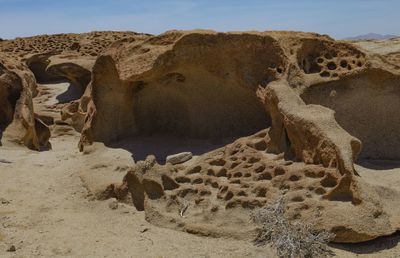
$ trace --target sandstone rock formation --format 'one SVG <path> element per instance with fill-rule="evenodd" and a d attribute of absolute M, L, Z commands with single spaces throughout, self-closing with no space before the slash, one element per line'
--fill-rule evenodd
<path fill-rule="evenodd" d="M 83 94 L 91 79 L 91 73 L 92 67 L 97 57 L 106 47 L 119 40 L 126 40 L 132 37 L 148 37 L 146 35 L 129 32 L 91 32 L 93 33 L 75 34 L 44 35 L 27 38 L 18 38 L 14 40 L 4 40 L 0 42 L 1 77 L 0 82 L 2 86 L 0 103 L 1 127 L 0 131 L 3 132 L 7 126 L 9 127 L 5 136 L 10 136 L 10 140 L 23 143 L 30 148 L 38 150 L 49 147 L 48 141 L 50 134 L 48 121 L 52 121 L 51 117 L 35 115 L 32 100 L 37 94 L 36 83 L 45 83 L 59 81 L 68 81 Z M 84 111 L 78 112 L 77 106 L 84 101 L 76 101 L 63 106 L 62 118 L 79 130 L 81 130 L 85 113 Z"/>
<path fill-rule="evenodd" d="M 36 84 L 32 73 L 24 65 L 6 57 L 0 55 L 0 145 L 3 136 L 14 142 L 22 143 L 32 149 L 40 150 L 49 146 L 48 140 L 50 136 L 50 132 L 46 125 L 38 118 L 34 116 L 32 97 L 36 92 Z"/>
<path fill-rule="evenodd" d="M 398 66 L 345 42 L 337 42 L 328 37 L 315 34 L 284 32 L 217 33 L 210 31 L 171 31 L 158 36 L 118 43 L 100 56 L 93 67 L 92 80 L 80 105 L 85 106 L 86 116 L 80 144 L 81 150 L 94 141 L 111 142 L 129 137 L 151 134 L 173 134 L 181 136 L 205 138 L 248 135 L 258 131 L 254 136 L 242 138 L 223 148 L 205 154 L 185 165 L 158 165 L 152 157 L 139 163 L 126 175 L 124 183 L 111 194 L 120 199 L 132 200 L 137 209 L 145 211 L 148 221 L 158 225 L 206 235 L 227 235 L 245 239 L 255 228 L 248 224 L 248 211 L 284 196 L 289 203 L 287 214 L 292 220 L 310 220 L 316 222 L 316 227 L 334 232 L 336 242 L 362 242 L 393 233 L 400 229 L 399 210 L 391 208 L 400 195 L 400 191 L 389 188 L 371 186 L 361 178 L 353 167 L 357 158 L 398 159 L 400 117 L 395 113 L 399 108 L 400 75 Z"/>
<path fill-rule="evenodd" d="M 396 113 L 400 108 L 400 64 L 394 49 L 385 54 L 376 52 L 371 45 L 335 41 L 327 36 L 295 32 L 249 32 L 219 33 L 211 31 L 170 31 L 157 36 L 124 32 L 97 32 L 82 34 L 65 34 L 0 41 L 0 137 L 23 143 L 30 148 L 40 150 L 49 146 L 50 128 L 54 120 L 42 114 L 36 114 L 31 99 L 37 95 L 37 84 L 66 80 L 79 90 L 81 98 L 52 108 L 60 111 L 63 122 L 71 125 L 81 133 L 80 150 L 97 141 L 107 144 L 133 137 L 161 135 L 217 140 L 228 137 L 236 138 L 232 143 L 184 162 L 171 162 L 164 165 L 158 164 L 153 156 L 138 162 L 126 175 L 121 185 L 111 184 L 97 198 L 113 197 L 132 204 L 146 213 L 146 219 L 153 224 L 203 235 L 251 238 L 257 229 L 249 220 L 249 212 L 283 197 L 288 204 L 286 214 L 290 220 L 314 222 L 316 228 L 330 231 L 336 234 L 335 242 L 362 242 L 393 233 L 400 229 L 399 189 L 383 185 L 371 185 L 356 170 L 354 164 L 359 159 L 399 160 L 400 156 L 400 116 Z"/>

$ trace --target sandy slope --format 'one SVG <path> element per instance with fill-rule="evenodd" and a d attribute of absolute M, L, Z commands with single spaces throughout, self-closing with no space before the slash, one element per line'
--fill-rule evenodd
<path fill-rule="evenodd" d="M 220 239 L 208 239 L 151 226 L 144 219 L 144 213 L 135 212 L 133 208 L 124 206 L 114 210 L 109 208 L 107 202 L 89 201 L 87 197 L 87 193 L 79 177 L 79 172 L 82 167 L 96 162 L 76 152 L 76 137 L 67 136 L 52 141 L 53 150 L 45 153 L 37 153 L 18 148 L 1 149 L 1 157 L 12 162 L 11 164 L 1 164 L 0 196 L 11 203 L 2 205 L 0 211 L 1 233 L 4 239 L 0 243 L 0 257 L 14 254 L 3 252 L 13 243 L 17 248 L 16 257 L 26 257 L 39 256 L 52 257 L 56 256 L 89 257 L 184 257 L 190 256 L 197 257 L 228 255 L 237 257 L 261 255 L 264 251 L 254 247 L 249 243 L 245 243 Z M 119 150 L 109 150 L 117 156 L 126 154 Z M 148 232 L 140 233 L 147 228 Z"/>
<path fill-rule="evenodd" d="M 263 248 L 255 247 L 249 242 L 201 237 L 152 226 L 144 220 L 144 212 L 137 212 L 132 207 L 120 204 L 116 210 L 109 207 L 110 201 L 93 201 L 81 180 L 82 171 L 91 171 L 95 173 L 109 172 L 117 179 L 123 176 L 124 172 L 119 168 L 133 164 L 131 153 L 121 149 L 111 149 L 97 143 L 90 154 L 79 154 L 77 145 L 79 135 L 63 124 L 53 126 L 52 150 L 38 153 L 19 146 L 7 145 L 0 148 L 0 206 L 0 257 L 273 257 L 273 251 L 267 247 Z M 399 236 L 384 239 L 372 244 L 365 244 L 354 246 L 339 246 L 334 251 L 338 257 L 400 257 Z M 44 106 L 54 104 L 54 95 L 64 93 L 65 87 L 58 85 L 56 90 L 51 90 L 47 97 L 35 101 L 37 110 L 45 110 Z M 12 245 L 16 245 L 16 252 L 5 252 Z M 355 253 L 342 250 L 350 247 Z"/>
<path fill-rule="evenodd" d="M 261 256 L 266 250 L 254 247 L 249 243 L 220 239 L 209 239 L 151 226 L 144 220 L 144 213 L 136 212 L 132 207 L 121 205 L 115 210 L 110 209 L 107 202 L 90 201 L 87 190 L 83 186 L 80 176 L 82 170 L 90 169 L 94 172 L 107 168 L 112 171 L 120 165 L 132 165 L 133 161 L 129 152 L 119 149 L 111 149 L 98 145 L 93 153 L 85 155 L 79 153 L 77 148 L 78 134 L 57 125 L 51 130 L 56 137 L 51 139 L 53 150 L 39 153 L 22 147 L 9 145 L 0 149 L 0 157 L 3 161 L 0 165 L 0 195 L 4 204 L 0 203 L 0 257 L 33 257 L 39 256 L 50 257 L 60 256 L 75 257 L 204 257 L 229 256 L 233 257 L 254 256 Z M 50 94 L 40 96 L 35 102 L 39 111 L 46 112 L 46 106 L 57 104 L 53 95 L 62 93 L 68 85 L 58 83 L 55 87 L 48 85 Z M 15 253 L 5 252 L 12 244 L 18 249 Z"/>

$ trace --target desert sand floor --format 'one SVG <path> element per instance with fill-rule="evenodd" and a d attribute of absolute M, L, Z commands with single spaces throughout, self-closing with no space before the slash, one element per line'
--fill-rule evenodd
<path fill-rule="evenodd" d="M 132 154 L 126 150 L 117 148 L 109 148 L 97 143 L 88 154 L 79 153 L 77 146 L 79 135 L 65 124 L 57 123 L 52 129 L 52 150 L 40 152 L 30 151 L 23 147 L 7 144 L 0 148 L 0 257 L 274 257 L 274 251 L 268 247 L 256 247 L 249 241 L 202 237 L 153 226 L 145 221 L 144 214 L 125 204 L 119 204 L 117 209 L 110 209 L 111 201 L 97 201 L 93 199 L 81 180 L 82 172 L 89 170 L 93 173 L 109 172 L 119 179 L 127 172 L 120 168 L 133 165 Z M 357 245 L 341 245 L 331 248 L 337 257 L 400 257 L 399 235 Z M 41 90 L 48 88 L 47 93 L 35 99 L 36 111 L 51 113 L 48 106 L 57 104 L 57 96 L 64 93 L 69 84 L 44 85 Z M 395 180 L 392 184 L 399 184 L 399 176 L 393 178 L 394 171 L 399 175 L 400 169 L 379 170 L 385 175 L 385 180 Z M 375 170 L 359 168 L 363 173 L 372 177 Z M 16 248 L 16 252 L 6 252 L 13 244 Z M 59 114 L 53 112 L 56 122 Z"/>

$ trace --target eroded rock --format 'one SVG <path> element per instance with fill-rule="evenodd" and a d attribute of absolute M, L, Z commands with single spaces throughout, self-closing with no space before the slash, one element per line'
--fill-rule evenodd
<path fill-rule="evenodd" d="M 34 40 L 47 42 L 51 46 L 47 52 L 40 48 L 24 50 L 12 46 L 31 47 L 23 40 L 3 42 L 0 47 L 6 53 L 0 67 L 0 124 L 6 129 L 3 134 L 8 136 L 17 133 L 16 139 L 35 149 L 44 147 L 50 135 L 46 125 L 34 114 L 31 101 L 35 93 L 35 81 L 29 67 L 39 80 L 64 78 L 79 87 L 83 96 L 62 107 L 62 119 L 82 133 L 79 145 L 81 151 L 95 141 L 110 143 L 132 137 L 161 134 L 193 138 L 218 139 L 229 136 L 240 138 L 219 149 L 210 151 L 187 163 L 188 153 L 169 158 L 166 165 L 159 165 L 153 155 L 138 163 L 127 172 L 121 185 L 109 184 L 98 198 L 113 198 L 133 204 L 137 210 L 146 212 L 146 220 L 156 225 L 208 236 L 226 236 L 243 239 L 252 237 L 256 231 L 255 225 L 249 223 L 249 212 L 283 197 L 288 202 L 287 217 L 294 221 L 312 221 L 317 229 L 327 230 L 336 234 L 335 242 L 362 242 L 393 233 L 400 229 L 399 209 L 395 208 L 400 195 L 399 190 L 390 187 L 371 185 L 358 175 L 353 165 L 357 158 L 398 159 L 399 133 L 399 66 L 394 63 L 394 56 L 388 61 L 383 57 L 371 54 L 350 44 L 316 34 L 288 32 L 267 32 L 219 33 L 211 31 L 170 31 L 157 36 L 135 34 L 114 43 L 105 51 L 111 40 L 101 43 L 94 34 L 55 37 L 57 42 L 70 38 L 68 46 L 51 42 L 45 35 Z M 9 57 L 22 56 L 29 65 L 9 63 Z M 86 41 L 102 46 L 92 52 L 85 48 Z"/>
<path fill-rule="evenodd" d="M 388 208 L 393 199 L 382 196 L 380 191 L 360 178 L 354 168 L 355 161 L 369 143 L 362 126 L 353 121 L 340 119 L 340 99 L 345 99 L 351 87 L 346 81 L 361 77 L 372 78 L 376 70 L 388 84 L 380 89 L 374 79 L 369 80 L 370 87 L 382 92 L 389 88 L 396 92 L 399 86 L 393 80 L 400 78 L 397 68 L 347 43 L 336 42 L 328 37 L 314 34 L 285 32 L 251 33 L 218 33 L 207 31 L 173 31 L 139 42 L 121 43 L 102 55 L 94 65 L 92 82 L 87 94 L 89 102 L 80 145 L 81 149 L 93 141 L 111 142 L 118 139 L 149 133 L 169 133 L 192 137 L 200 136 L 237 135 L 244 129 L 254 132 L 272 126 L 252 136 L 240 139 L 222 148 L 202 155 L 188 166 L 158 165 L 151 159 L 139 164 L 126 175 L 123 185 L 118 188 L 121 200 L 130 195 L 136 208 L 145 211 L 147 220 L 154 224 L 204 235 L 244 238 L 251 236 L 255 229 L 248 221 L 248 211 L 262 206 L 283 196 L 289 203 L 287 215 L 291 220 L 309 220 L 315 222 L 317 228 L 327 230 L 336 234 L 335 242 L 360 242 L 391 234 L 400 228 L 397 212 Z M 375 157 L 383 153 L 386 144 L 382 142 L 379 150 L 366 152 Z M 311 88 L 314 96 L 325 96 L 319 105 L 308 104 L 323 98 L 309 97 Z M 379 101 L 377 110 L 388 110 L 388 105 Z M 390 102 L 395 107 L 399 99 L 397 94 Z M 397 142 L 394 130 L 386 132 Z M 400 196 L 399 192 L 394 190 L 393 195 Z"/>
<path fill-rule="evenodd" d="M 19 62 L 3 56 L 0 54 L 0 141 L 4 138 L 10 141 L 21 143 L 32 149 L 39 150 L 43 148 L 47 148 L 49 144 L 48 140 L 50 136 L 50 132 L 48 128 L 39 118 L 35 117 L 33 106 L 32 98 L 36 91 L 36 83 L 33 75 L 26 66 Z"/>
<path fill-rule="evenodd" d="M 7 137 L 10 141 L 22 143 L 32 149 L 40 150 L 51 148 L 49 143 L 50 131 L 48 126 L 54 122 L 46 116 L 36 115 L 33 107 L 32 100 L 38 93 L 36 83 L 51 83 L 63 81 L 70 82 L 72 87 L 76 87 L 82 96 L 91 80 L 91 71 L 97 56 L 109 46 L 119 40 L 134 40 L 148 37 L 148 35 L 131 32 L 90 32 L 92 33 L 45 35 L 1 41 L 0 46 L 0 140 Z M 83 96 L 81 101 L 77 101 L 79 107 L 74 103 L 65 105 L 62 118 L 72 125 L 77 131 L 81 131 L 83 126 L 87 102 Z"/>

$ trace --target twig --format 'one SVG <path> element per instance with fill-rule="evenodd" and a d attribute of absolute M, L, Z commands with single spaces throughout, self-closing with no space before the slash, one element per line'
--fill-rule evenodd
<path fill-rule="evenodd" d="M 186 203 L 181 204 L 181 208 L 179 209 L 179 213 L 181 217 L 184 217 L 184 214 L 187 210 L 189 206 L 189 203 L 188 203 L 184 202 Z"/>

